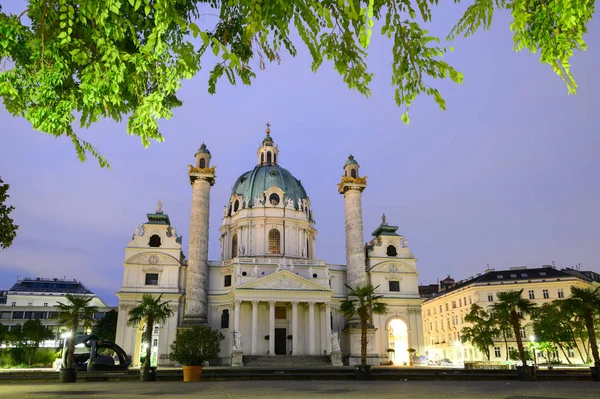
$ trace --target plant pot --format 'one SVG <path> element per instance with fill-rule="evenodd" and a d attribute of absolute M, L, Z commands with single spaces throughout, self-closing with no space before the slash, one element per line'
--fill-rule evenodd
<path fill-rule="evenodd" d="M 590 367 L 592 378 L 593 381 L 600 381 L 600 367 Z"/>
<path fill-rule="evenodd" d="M 199 382 L 201 379 L 201 375 L 203 368 L 203 366 L 183 366 L 183 381 L 186 382 Z"/>
<path fill-rule="evenodd" d="M 355 371 L 355 376 L 356 380 L 365 381 L 371 380 L 372 379 L 371 370 L 371 365 L 356 365 L 355 367 L 354 365 Z"/>
<path fill-rule="evenodd" d="M 146 370 L 142 367 L 140 370 L 140 381 L 148 382 L 151 381 L 156 381 L 156 371 L 157 367 L 150 367 L 147 373 L 143 371 Z"/>
<path fill-rule="evenodd" d="M 77 371 L 75 368 L 71 368 L 67 369 L 64 368 L 60 370 L 60 382 L 63 383 L 72 383 L 76 382 L 76 379 Z"/>
<path fill-rule="evenodd" d="M 517 372 L 520 380 L 523 381 L 535 381 L 537 380 L 535 370 L 532 366 L 517 366 Z"/>

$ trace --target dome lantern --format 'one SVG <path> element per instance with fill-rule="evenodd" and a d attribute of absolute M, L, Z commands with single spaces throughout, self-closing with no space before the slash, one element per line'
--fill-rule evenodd
<path fill-rule="evenodd" d="M 202 144 L 195 154 L 196 163 L 196 167 L 201 168 L 209 168 L 210 166 L 211 154 L 204 143 L 202 143 Z"/>
<path fill-rule="evenodd" d="M 278 148 L 274 144 L 272 137 L 270 135 L 270 123 L 267 123 L 266 135 L 262 142 L 261 146 L 258 150 L 258 165 L 264 166 L 267 165 L 276 165 L 278 156 Z"/>

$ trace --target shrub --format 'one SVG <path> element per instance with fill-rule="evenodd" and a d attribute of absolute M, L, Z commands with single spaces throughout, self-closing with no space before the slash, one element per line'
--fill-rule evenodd
<path fill-rule="evenodd" d="M 176 361 L 185 366 L 201 366 L 207 361 L 216 359 L 220 350 L 220 341 L 224 339 L 223 334 L 218 331 L 205 326 L 201 326 L 190 329 L 182 329 L 177 332 L 176 338 L 171 347 L 170 359 Z"/>

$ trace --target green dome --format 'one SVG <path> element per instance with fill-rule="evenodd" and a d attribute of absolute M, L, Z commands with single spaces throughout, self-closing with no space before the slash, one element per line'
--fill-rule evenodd
<path fill-rule="evenodd" d="M 300 181 L 293 176 L 289 171 L 275 164 L 269 165 L 260 165 L 255 167 L 252 171 L 248 171 L 238 178 L 232 189 L 231 195 L 241 195 L 244 200 L 247 196 L 251 208 L 254 203 L 254 198 L 258 197 L 264 199 L 264 191 L 274 186 L 278 187 L 285 192 L 285 197 L 280 200 L 284 202 L 287 198 L 291 198 L 294 202 L 294 207 L 298 209 L 298 199 L 307 199 L 308 197 Z"/>
<path fill-rule="evenodd" d="M 199 154 L 200 153 L 205 153 L 210 155 L 210 151 L 209 151 L 204 143 L 202 143 L 202 144 L 198 150 L 197 151 L 195 155 Z"/>
<path fill-rule="evenodd" d="M 358 162 L 355 160 L 353 155 L 349 155 L 348 159 L 345 164 L 344 167 L 348 165 L 349 165 L 353 164 L 358 165 Z"/>

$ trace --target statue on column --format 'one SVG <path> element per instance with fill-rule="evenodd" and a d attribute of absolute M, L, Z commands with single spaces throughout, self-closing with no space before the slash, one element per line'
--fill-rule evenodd
<path fill-rule="evenodd" d="M 340 343 L 338 335 L 338 332 L 332 332 L 331 335 L 331 342 L 332 352 L 340 351 Z"/>
<path fill-rule="evenodd" d="M 326 265 L 325 270 L 325 278 L 328 279 L 330 278 L 329 268 Z"/>
<path fill-rule="evenodd" d="M 253 277 L 257 277 L 258 275 L 258 267 L 259 266 L 255 265 L 252 270 L 251 275 Z"/>
<path fill-rule="evenodd" d="M 159 200 L 158 203 L 158 205 L 156 213 L 163 213 L 162 208 L 163 204 L 161 200 Z"/>
<path fill-rule="evenodd" d="M 308 273 L 308 277 L 310 278 L 313 277 L 314 272 L 312 267 L 313 266 L 309 267 Z"/>

